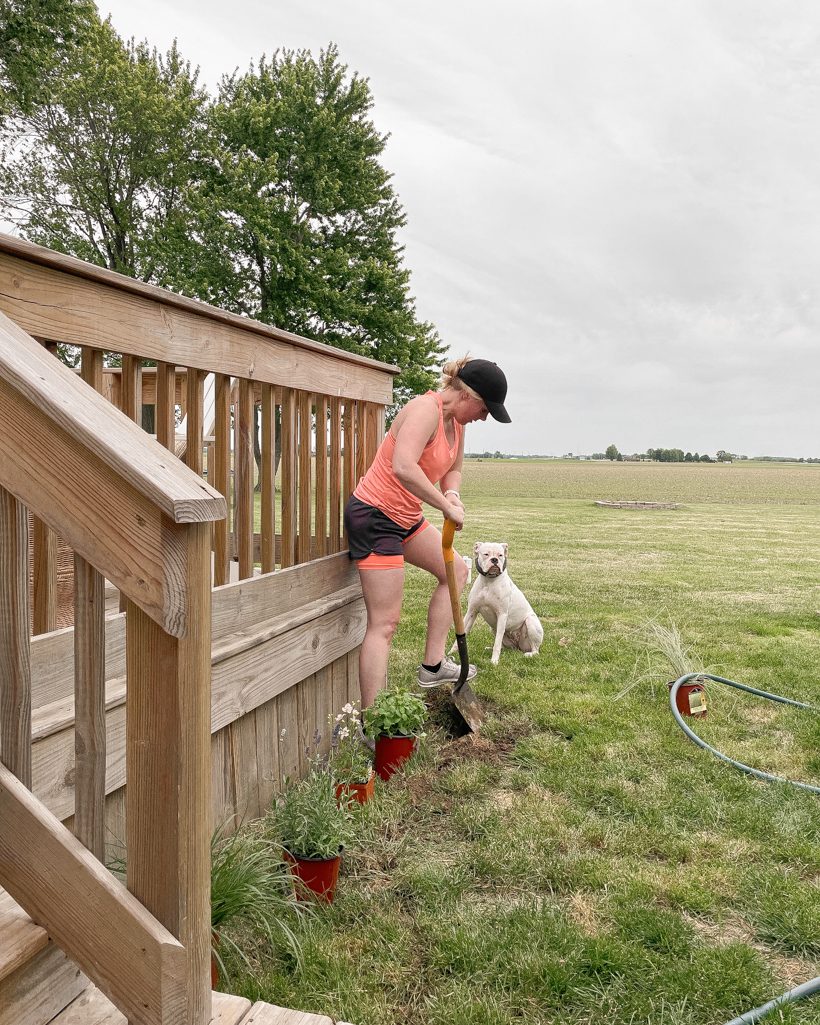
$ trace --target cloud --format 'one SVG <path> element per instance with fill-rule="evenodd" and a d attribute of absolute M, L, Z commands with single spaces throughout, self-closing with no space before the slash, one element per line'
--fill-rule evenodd
<path fill-rule="evenodd" d="M 116 28 L 166 48 L 175 34 L 186 57 L 202 66 L 206 82 L 279 46 L 317 48 L 334 40 L 345 63 L 372 81 L 375 123 L 392 134 L 384 157 L 410 221 L 403 235 L 419 314 L 435 323 L 453 352 L 496 358 L 508 373 L 513 425 L 474 425 L 467 446 L 523 452 L 599 451 L 611 440 L 628 452 L 659 444 L 693 449 L 819 455 L 815 390 L 818 368 L 820 141 L 816 128 L 820 81 L 816 52 L 820 34 L 820 8 L 803 0 L 658 3 L 653 0 L 550 0 L 499 4 L 417 0 L 398 5 L 366 0 L 223 4 L 174 0 L 137 4 L 107 3 Z"/>

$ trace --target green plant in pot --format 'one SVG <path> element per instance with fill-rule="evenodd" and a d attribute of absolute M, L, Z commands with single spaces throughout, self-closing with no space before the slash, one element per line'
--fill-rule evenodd
<path fill-rule="evenodd" d="M 336 796 L 336 783 L 327 770 L 318 763 L 314 763 L 305 779 L 295 781 L 285 780 L 285 788 L 268 813 L 268 832 L 272 839 L 281 844 L 296 884 L 298 900 L 310 899 L 312 894 L 325 901 L 332 902 L 337 882 L 342 848 L 353 839 L 355 832 L 352 814 L 346 804 L 340 806 Z"/>
<path fill-rule="evenodd" d="M 328 770 L 335 781 L 337 799 L 341 802 L 364 804 L 372 797 L 375 777 L 372 754 L 363 742 L 360 715 L 355 702 L 346 704 L 335 717 L 331 714 L 328 719 L 333 738 Z"/>
<path fill-rule="evenodd" d="M 379 691 L 373 703 L 364 713 L 365 727 L 367 733 L 376 738 L 376 774 L 386 781 L 405 762 L 411 757 L 419 738 L 424 736 L 422 728 L 427 718 L 427 706 L 419 696 L 408 691 L 397 689 Z"/>

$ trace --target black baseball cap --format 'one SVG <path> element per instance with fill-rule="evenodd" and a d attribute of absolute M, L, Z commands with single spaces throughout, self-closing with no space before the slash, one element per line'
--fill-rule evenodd
<path fill-rule="evenodd" d="M 510 423 L 511 419 L 504 406 L 507 390 L 507 382 L 503 371 L 493 362 L 482 359 L 471 359 L 459 370 L 456 376 L 480 396 L 488 410 L 494 419 L 503 423 Z"/>

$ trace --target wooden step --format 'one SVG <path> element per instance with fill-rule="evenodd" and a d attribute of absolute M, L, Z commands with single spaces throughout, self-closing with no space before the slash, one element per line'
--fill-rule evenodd
<path fill-rule="evenodd" d="M 333 1025 L 333 1019 L 327 1016 L 283 1008 L 260 1001 L 248 1011 L 245 1017 L 240 1020 L 239 1025 Z"/>
<path fill-rule="evenodd" d="M 0 889 L 0 981 L 16 971 L 49 944 L 48 934 L 45 929 L 35 924 L 29 916 L 4 890 Z"/>
<path fill-rule="evenodd" d="M 333 1025 L 333 1020 L 326 1016 L 286 1009 L 260 1001 L 252 1005 L 248 999 L 214 991 L 212 995 L 212 1025 Z M 51 1021 L 50 1025 L 128 1025 L 125 1017 L 94 985 L 89 985 L 75 1000 Z"/>

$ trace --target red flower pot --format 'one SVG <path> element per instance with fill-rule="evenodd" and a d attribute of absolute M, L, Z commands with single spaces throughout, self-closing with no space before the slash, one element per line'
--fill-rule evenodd
<path fill-rule="evenodd" d="M 706 716 L 707 712 L 706 697 L 704 686 L 696 681 L 679 686 L 676 696 L 676 707 L 681 716 L 701 718 Z M 676 681 L 668 682 L 668 687 L 671 691 Z"/>
<path fill-rule="evenodd" d="M 284 854 L 290 868 L 291 874 L 297 879 L 297 900 L 311 900 L 311 894 L 325 902 L 332 902 L 337 884 L 341 858 L 341 854 L 329 859 L 302 858 L 285 850 Z"/>
<path fill-rule="evenodd" d="M 336 795 L 337 801 L 341 807 L 345 801 L 348 808 L 355 803 L 366 804 L 372 797 L 374 792 L 375 778 L 375 772 L 371 771 L 370 777 L 367 783 L 341 783 L 336 785 Z"/>
<path fill-rule="evenodd" d="M 213 948 L 211 954 L 211 989 L 216 991 L 218 983 L 218 964 L 214 950 L 219 947 L 219 937 L 216 932 L 212 932 L 212 940 Z"/>
<path fill-rule="evenodd" d="M 382 780 L 388 780 L 397 769 L 410 758 L 415 749 L 417 738 L 413 736 L 400 736 L 390 737 L 381 735 L 376 738 L 375 763 L 375 771 Z"/>

